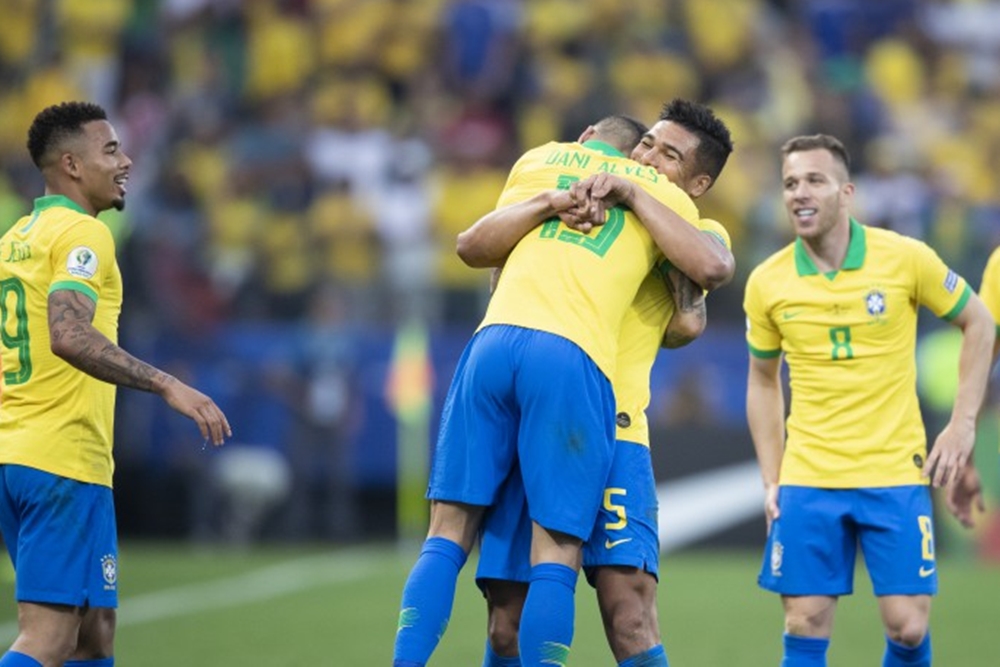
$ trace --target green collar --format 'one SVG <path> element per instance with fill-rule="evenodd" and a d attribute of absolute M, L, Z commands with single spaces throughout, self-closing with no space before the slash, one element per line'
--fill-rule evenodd
<path fill-rule="evenodd" d="M 55 207 L 63 207 L 71 209 L 86 215 L 90 215 L 84 208 L 64 195 L 47 195 L 35 199 L 34 204 L 34 212 L 38 212 Z"/>
<path fill-rule="evenodd" d="M 611 156 L 622 157 L 626 157 L 625 154 L 620 151 L 616 148 L 605 142 L 597 140 L 589 140 L 581 144 L 586 148 Z"/>
<path fill-rule="evenodd" d="M 840 270 L 857 270 L 863 266 L 866 255 L 866 236 L 865 227 L 851 217 L 850 222 L 850 237 L 848 249 Z M 813 261 L 806 251 L 801 238 L 796 238 L 794 252 L 796 269 L 799 276 L 817 275 L 819 272 Z M 835 275 L 836 271 L 828 275 Z"/>

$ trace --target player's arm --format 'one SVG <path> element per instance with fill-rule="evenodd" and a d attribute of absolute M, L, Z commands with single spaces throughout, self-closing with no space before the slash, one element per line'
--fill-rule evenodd
<path fill-rule="evenodd" d="M 969 461 L 973 450 L 977 418 L 985 396 L 991 366 L 983 360 L 991 358 L 996 336 L 996 327 L 992 317 L 986 307 L 976 294 L 970 291 L 969 299 L 952 323 L 962 330 L 963 338 L 960 352 L 958 386 L 950 420 L 936 439 L 924 468 L 924 475 L 930 477 L 933 486 L 943 486 L 954 480 Z"/>
<path fill-rule="evenodd" d="M 777 502 L 779 475 L 784 451 L 785 433 L 784 420 L 785 406 L 780 374 L 781 355 L 764 358 L 750 354 L 746 402 L 747 418 L 765 489 L 765 511 L 769 530 L 772 521 L 781 514 Z"/>
<path fill-rule="evenodd" d="M 724 285 L 732 279 L 735 271 L 735 261 L 731 252 L 724 246 L 711 238 L 633 182 L 607 173 L 600 173 L 573 184 L 569 190 L 580 203 L 591 201 L 591 218 L 603 219 L 605 209 L 620 204 L 634 212 L 649 232 L 660 250 L 673 266 L 681 271 L 702 288 L 711 291 Z"/>
<path fill-rule="evenodd" d="M 568 191 L 554 189 L 542 192 L 526 200 L 497 209 L 483 216 L 469 228 L 459 234 L 457 238 L 456 251 L 462 261 L 473 268 L 499 267 L 521 239 L 545 221 L 572 207 L 575 203 Z"/>
<path fill-rule="evenodd" d="M 707 311 L 705 293 L 696 283 L 675 268 L 670 268 L 664 277 L 664 282 L 675 304 L 675 309 L 668 324 L 661 342 L 662 348 L 673 349 L 683 347 L 698 338 L 704 331 L 707 325 Z"/>
<path fill-rule="evenodd" d="M 192 419 L 197 423 L 203 437 L 220 446 L 232 434 L 226 417 L 210 398 L 166 373 L 136 358 L 115 344 L 94 327 L 92 323 L 96 308 L 96 302 L 83 293 L 72 289 L 57 289 L 50 293 L 48 299 L 48 321 L 52 352 L 74 367 L 102 381 L 158 394 L 174 409 Z"/>

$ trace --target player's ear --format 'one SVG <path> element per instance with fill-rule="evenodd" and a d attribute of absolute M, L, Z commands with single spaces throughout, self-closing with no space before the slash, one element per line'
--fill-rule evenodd
<path fill-rule="evenodd" d="M 713 179 L 707 174 L 702 173 L 689 180 L 686 190 L 689 195 L 693 198 L 701 197 L 713 184 Z"/>
<path fill-rule="evenodd" d="M 596 129 L 593 125 L 589 125 L 583 132 L 578 139 L 578 143 L 583 143 L 593 138 L 597 133 Z"/>
<path fill-rule="evenodd" d="M 58 166 L 60 170 L 72 178 L 77 178 L 79 175 L 81 166 L 79 157 L 71 152 L 64 152 L 59 157 L 58 162 Z"/>

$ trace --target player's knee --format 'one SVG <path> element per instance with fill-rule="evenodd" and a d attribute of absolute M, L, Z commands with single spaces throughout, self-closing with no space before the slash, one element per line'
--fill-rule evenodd
<path fill-rule="evenodd" d="M 805 610 L 788 610 L 785 616 L 785 630 L 787 634 L 803 637 L 823 637 L 829 635 L 828 621 L 829 619 L 827 613 Z"/>
<path fill-rule="evenodd" d="M 96 660 L 111 657 L 114 653 L 114 642 L 116 623 L 116 610 L 112 608 L 91 608 L 81 626 L 79 636 L 74 654 L 74 658 L 81 660 Z"/>
<path fill-rule="evenodd" d="M 488 606 L 488 637 L 490 645 L 497 656 L 508 657 L 518 655 L 519 626 L 524 603 L 527 593 L 527 585 L 522 583 L 487 580 L 485 590 Z"/>
<path fill-rule="evenodd" d="M 894 642 L 901 645 L 909 647 L 916 647 L 922 643 L 927 633 L 928 629 L 927 623 L 921 619 L 917 618 L 910 618 L 886 628 L 886 632 L 889 638 Z"/>
<path fill-rule="evenodd" d="M 613 652 L 616 656 L 629 656 L 647 650 L 660 643 L 658 618 L 655 602 L 655 593 L 650 594 L 643 586 L 618 586 L 615 590 L 599 589 L 599 598 L 606 631 Z"/>
<path fill-rule="evenodd" d="M 491 611 L 488 626 L 488 638 L 493 651 L 499 656 L 513 656 L 518 655 L 518 646 L 519 614 L 495 613 Z"/>

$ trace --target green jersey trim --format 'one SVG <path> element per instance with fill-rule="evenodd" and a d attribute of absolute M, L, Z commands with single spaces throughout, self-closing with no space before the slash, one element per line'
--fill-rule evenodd
<path fill-rule="evenodd" d="M 750 354 L 758 358 L 765 359 L 772 359 L 780 356 L 782 352 L 781 349 L 773 350 L 760 350 L 748 343 L 747 346 Z"/>
<path fill-rule="evenodd" d="M 64 195 L 49 195 L 34 199 L 34 211 L 38 212 L 55 207 L 62 207 L 69 208 L 85 215 L 90 215 L 84 208 Z"/>
<path fill-rule="evenodd" d="M 626 157 L 625 154 L 616 148 L 605 142 L 597 140 L 589 140 L 581 144 L 586 148 L 599 152 L 606 155 L 618 157 Z"/>
<path fill-rule="evenodd" d="M 85 284 L 73 281 L 59 281 L 52 284 L 49 289 L 49 294 L 59 290 L 70 290 L 79 292 L 91 298 L 95 303 L 98 302 L 98 294 L 91 288 Z"/>
<path fill-rule="evenodd" d="M 857 270 L 863 266 L 866 256 L 866 237 L 865 228 L 853 218 L 850 218 L 850 239 L 846 255 L 840 270 Z M 800 277 L 818 275 L 819 271 L 805 249 L 801 238 L 796 238 L 794 250 L 795 263 L 797 272 Z M 825 274 L 829 279 L 833 279 L 839 271 L 833 271 Z"/>
<path fill-rule="evenodd" d="M 970 298 L 972 293 L 971 287 L 967 283 L 959 300 L 953 308 L 947 313 L 941 318 L 950 322 L 962 311 Z"/>

